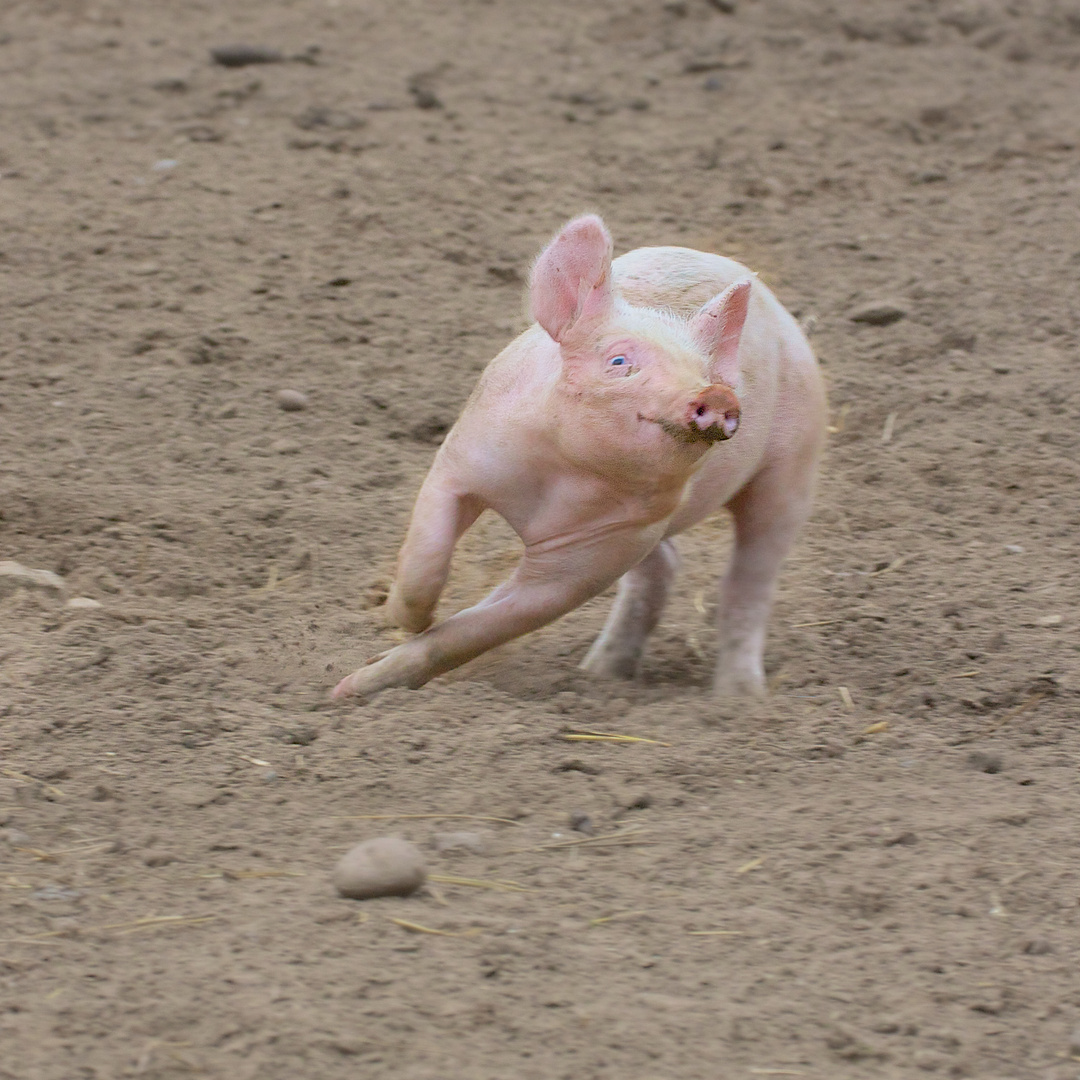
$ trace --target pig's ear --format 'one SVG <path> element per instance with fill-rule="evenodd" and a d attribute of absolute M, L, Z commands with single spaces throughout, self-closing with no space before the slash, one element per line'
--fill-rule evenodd
<path fill-rule="evenodd" d="M 595 215 L 587 215 L 570 221 L 544 250 L 533 267 L 530 286 L 530 304 L 533 317 L 556 342 L 563 343 L 573 334 L 609 314 L 613 304 L 611 280 L 612 239 L 601 219 Z"/>
<path fill-rule="evenodd" d="M 738 370 L 737 353 L 747 314 L 752 283 L 751 279 L 744 279 L 734 283 L 700 308 L 691 321 L 691 331 L 697 343 L 709 358 L 709 373 L 713 381 L 734 385 Z"/>

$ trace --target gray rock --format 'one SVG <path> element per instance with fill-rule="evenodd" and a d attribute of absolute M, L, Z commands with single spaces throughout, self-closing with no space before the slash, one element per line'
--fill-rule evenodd
<path fill-rule="evenodd" d="M 386 896 L 406 896 L 417 890 L 425 881 L 427 872 L 421 852 L 406 840 L 390 837 L 383 837 L 361 842 L 350 849 L 339 861 L 333 873 L 333 885 L 340 895 L 357 900 Z"/>
<path fill-rule="evenodd" d="M 285 412 L 296 412 L 306 410 L 309 405 L 309 399 L 304 393 L 291 389 L 280 389 L 276 396 L 277 405 Z"/>
<path fill-rule="evenodd" d="M 901 303 L 890 301 L 878 301 L 862 305 L 849 312 L 848 317 L 850 321 L 875 326 L 887 326 L 900 320 L 908 314 L 908 308 Z"/>

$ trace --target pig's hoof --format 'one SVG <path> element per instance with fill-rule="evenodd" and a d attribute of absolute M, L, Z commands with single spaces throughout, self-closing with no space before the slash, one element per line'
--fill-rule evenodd
<path fill-rule="evenodd" d="M 640 672 L 641 658 L 637 653 L 617 652 L 604 647 L 598 640 L 580 664 L 580 668 L 593 676 L 629 680 L 635 679 Z"/>
<path fill-rule="evenodd" d="M 722 670 L 717 672 L 713 684 L 713 696 L 722 701 L 744 699 L 763 699 L 768 694 L 763 674 L 757 671 L 731 670 Z"/>
<path fill-rule="evenodd" d="M 340 700 L 348 697 L 357 698 L 362 702 L 364 700 L 363 677 L 366 673 L 366 669 L 361 669 L 339 681 L 331 693 L 332 700 Z"/>

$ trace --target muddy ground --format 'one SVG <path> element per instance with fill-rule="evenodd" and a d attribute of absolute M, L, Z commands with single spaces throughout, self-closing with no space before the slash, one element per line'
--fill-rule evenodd
<path fill-rule="evenodd" d="M 653 3 L 388 0 L 7 0 L 0 21 L 0 557 L 63 576 L 65 587 L 0 588 L 0 1078 L 23 1080 L 135 1077 L 479 1079 L 956 1076 L 1064 1080 L 1080 1076 L 1080 917 L 1077 578 L 1080 279 L 1080 6 L 1070 0 L 753 0 Z M 575 669 L 605 615 L 607 598 L 425 690 L 330 708 L 328 688 L 392 639 L 378 609 L 418 483 L 479 370 L 523 324 L 523 285 L 531 257 L 565 219 L 588 208 L 604 214 L 620 249 L 667 242 L 718 250 L 753 266 L 810 328 L 830 386 L 832 426 L 816 511 L 785 571 L 768 645 L 769 701 L 736 709 L 710 699 L 713 591 L 729 541 L 723 519 L 685 535 L 681 581 L 637 684 L 593 683 Z M 432 874 L 502 887 L 436 882 L 415 897 L 355 903 L 334 896 L 329 871 L 349 844 L 380 833 L 409 837 L 427 850 Z M 485 518 L 463 544 L 444 612 L 480 597 L 516 560 L 513 535 Z M 282 62 L 228 69 L 208 49 L 236 42 L 281 50 Z M 869 303 L 897 306 L 888 326 L 851 321 Z M 573 742 L 574 730 L 629 734 L 655 742 Z M 282 411 L 280 389 L 307 394 L 307 410 Z M 435 834 L 463 831 L 467 845 L 437 851 Z M 593 836 L 570 828 L 571 814 L 589 815 Z"/>

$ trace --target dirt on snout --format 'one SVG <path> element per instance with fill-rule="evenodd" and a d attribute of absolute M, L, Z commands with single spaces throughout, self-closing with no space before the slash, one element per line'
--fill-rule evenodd
<path fill-rule="evenodd" d="M 981 1080 L 1074 1080 L 1080 1073 L 1080 921 L 1077 536 L 1080 525 L 1080 7 L 1072 0 L 700 0 L 522 4 L 511 0 L 191 0 L 7 0 L 0 12 L 0 557 L 0 585 L 0 1079 L 152 1078 L 469 1080 L 972 1077 Z M 783 575 L 767 648 L 770 698 L 749 706 L 711 698 L 714 598 L 731 536 L 721 517 L 681 537 L 682 572 L 637 683 L 592 682 L 576 668 L 605 617 L 610 596 L 426 689 L 330 707 L 329 687 L 396 640 L 379 613 L 417 486 L 484 364 L 524 325 L 522 294 L 531 259 L 565 219 L 599 211 L 623 250 L 666 243 L 722 252 L 755 269 L 808 329 L 829 381 L 831 427 L 815 513 Z M 428 882 L 410 897 L 340 898 L 330 875 L 352 845 L 380 835 L 412 840 L 422 851 Z M 484 516 L 461 544 L 442 614 L 474 601 L 510 572 L 520 547 L 501 522 Z"/>

